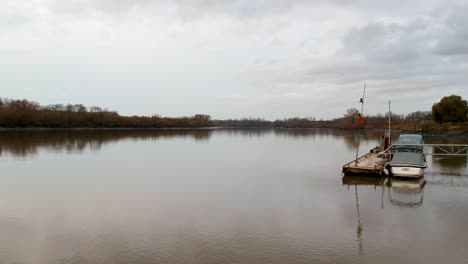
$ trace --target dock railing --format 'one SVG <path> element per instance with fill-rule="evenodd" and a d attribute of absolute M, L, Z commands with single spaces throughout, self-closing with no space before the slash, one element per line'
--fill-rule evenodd
<path fill-rule="evenodd" d="M 468 144 L 394 144 L 385 150 L 378 154 L 387 157 L 390 155 L 398 148 L 410 147 L 415 148 L 421 148 L 424 155 L 439 156 L 468 156 Z"/>

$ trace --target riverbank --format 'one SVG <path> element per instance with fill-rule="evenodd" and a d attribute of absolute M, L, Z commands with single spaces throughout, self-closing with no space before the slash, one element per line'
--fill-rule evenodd
<path fill-rule="evenodd" d="M 59 128 L 41 127 L 0 127 L 0 131 L 139 131 L 143 130 L 147 131 L 156 130 L 154 131 L 167 130 L 202 130 L 217 129 L 220 127 L 140 127 L 142 128 L 134 127 L 74 127 L 76 128 L 70 127 Z"/>
<path fill-rule="evenodd" d="M 0 131 L 126 131 L 124 130 L 131 131 L 144 130 L 149 131 L 153 130 L 157 131 L 164 130 L 205 130 L 228 129 L 289 129 L 293 130 L 314 129 L 326 129 L 349 130 L 356 130 L 357 126 L 339 126 L 329 125 L 329 126 L 321 124 L 316 126 L 296 126 L 292 127 L 284 126 L 216 126 L 194 127 L 0 127 Z M 411 123 L 401 124 L 397 123 L 392 125 L 392 130 L 410 133 L 435 134 L 444 134 L 457 135 L 468 134 L 468 123 L 460 124 L 409 124 Z M 376 131 L 387 130 L 388 126 L 366 126 L 361 128 L 364 131 Z"/>
<path fill-rule="evenodd" d="M 399 126 L 397 125 L 391 128 L 396 129 L 407 132 L 414 132 L 426 134 L 442 134 L 459 135 L 468 134 L 468 123 L 454 124 L 440 124 L 435 123 L 431 124 L 422 124 L 418 126 L 405 126 L 403 125 Z"/>

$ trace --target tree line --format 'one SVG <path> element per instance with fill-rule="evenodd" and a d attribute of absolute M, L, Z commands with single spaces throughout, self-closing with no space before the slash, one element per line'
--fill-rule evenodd
<path fill-rule="evenodd" d="M 391 113 L 392 129 L 415 130 L 424 130 L 424 126 L 429 126 L 436 123 L 462 123 L 468 121 L 468 108 L 467 101 L 456 95 L 444 97 L 439 102 L 434 104 L 431 111 L 417 111 L 405 115 L 395 113 Z M 221 126 L 245 128 L 337 128 L 344 129 L 355 128 L 359 125 L 357 121 L 360 115 L 360 111 L 356 108 L 349 108 L 342 117 L 331 119 L 333 120 L 317 120 L 314 118 L 294 118 L 280 119 L 273 121 L 262 119 L 252 118 L 221 120 L 215 120 L 214 125 Z M 366 115 L 364 127 L 367 128 L 383 129 L 388 127 L 389 113 L 383 114 L 379 113 L 374 115 Z"/>
<path fill-rule="evenodd" d="M 0 127 L 34 127 L 57 128 L 123 128 L 156 128 L 179 127 L 209 127 L 214 125 L 209 115 L 199 114 L 189 117 L 161 117 L 157 115 L 149 116 L 123 116 L 114 111 L 112 111 L 98 107 L 87 107 L 81 104 L 70 104 L 66 105 L 58 104 L 43 106 L 35 102 L 26 100 L 22 100 L 0 99 Z"/>
<path fill-rule="evenodd" d="M 346 113 L 343 117 L 331 119 L 332 120 L 318 120 L 314 118 L 303 118 L 295 117 L 293 118 L 279 119 L 272 121 L 256 118 L 233 119 L 223 120 L 214 120 L 215 126 L 241 128 L 337 128 L 341 129 L 356 128 L 358 127 L 357 119 L 358 115 Z M 432 122 L 432 113 L 429 111 L 417 111 L 407 115 L 395 114 L 391 114 L 392 126 L 413 126 L 416 124 Z M 375 115 L 367 115 L 365 118 L 366 121 L 365 128 L 386 128 L 388 125 L 388 114 L 377 114 Z M 354 109 L 348 109 L 351 110 L 354 112 Z M 356 108 L 357 113 L 359 112 Z"/>
<path fill-rule="evenodd" d="M 58 128 L 78 128 L 82 127 L 91 128 L 184 128 L 214 127 L 259 128 L 356 128 L 358 124 L 359 110 L 355 108 L 351 108 L 341 117 L 330 120 L 318 120 L 314 118 L 293 118 L 279 119 L 272 121 L 259 118 L 252 118 L 217 120 L 212 120 L 209 115 L 199 114 L 189 117 L 162 117 L 158 115 L 148 116 L 121 116 L 117 112 L 97 107 L 87 107 L 81 104 L 70 104 L 66 105 L 58 104 L 43 106 L 33 101 L 4 99 L 0 99 L 0 127 L 35 127 Z M 418 111 L 404 115 L 391 113 L 392 129 L 413 129 L 422 128 L 424 124 L 437 123 L 460 123 L 468 121 L 468 103 L 459 96 L 453 95 L 441 98 L 440 102 L 434 104 L 431 111 Z M 388 113 L 386 114 L 365 115 L 365 128 L 386 128 L 388 124 Z"/>

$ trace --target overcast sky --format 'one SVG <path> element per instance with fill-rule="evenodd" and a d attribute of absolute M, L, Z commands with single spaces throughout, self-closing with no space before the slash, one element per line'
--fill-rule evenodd
<path fill-rule="evenodd" d="M 2 0 L 0 10 L 0 96 L 4 98 L 27 98 L 43 104 L 64 103 L 80 103 L 90 106 L 96 105 L 115 110 L 122 114 L 178 116 L 205 113 L 217 118 L 261 117 L 269 119 L 297 116 L 323 118 L 340 117 L 349 107 L 358 107 L 363 85 L 367 83 L 365 112 L 373 114 L 387 112 L 387 102 L 392 99 L 393 112 L 404 113 L 428 109 L 443 96 L 453 94 L 468 98 L 468 1 L 426 0 L 296 0 L 12 0 Z"/>

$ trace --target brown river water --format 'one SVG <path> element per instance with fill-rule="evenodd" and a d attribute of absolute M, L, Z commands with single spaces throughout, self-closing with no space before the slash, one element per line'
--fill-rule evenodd
<path fill-rule="evenodd" d="M 466 157 L 448 158 L 427 156 L 428 166 L 425 172 L 426 185 L 422 190 L 407 192 L 397 191 L 377 180 L 356 177 L 342 178 L 341 166 L 354 158 L 358 139 L 354 131 L 320 130 L 251 130 L 44 131 L 0 131 L 0 264 L 76 264 L 223 263 L 267 263 L 271 264 L 322 263 L 468 263 L 468 166 Z M 381 132 L 368 132 L 362 135 L 360 149 L 362 154 L 378 143 Z M 468 143 L 467 139 L 427 136 L 426 143 Z"/>

